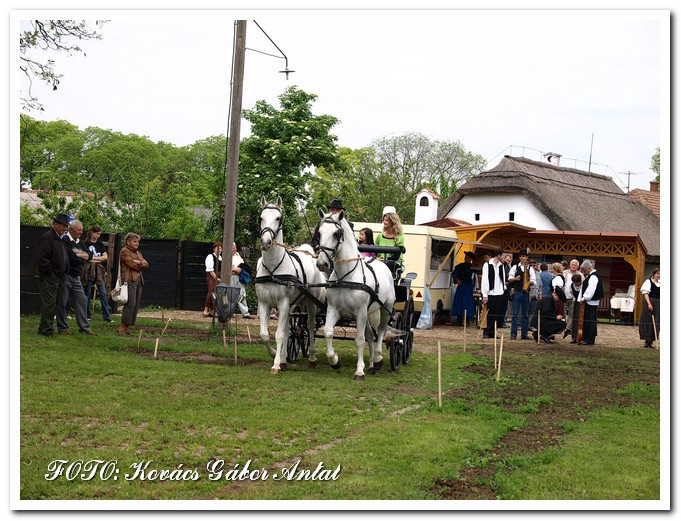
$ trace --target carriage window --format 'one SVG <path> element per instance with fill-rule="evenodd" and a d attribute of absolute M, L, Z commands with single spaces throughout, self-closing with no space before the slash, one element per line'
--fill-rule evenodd
<path fill-rule="evenodd" d="M 515 219 L 515 213 L 513 212 L 509 212 L 509 221 L 514 221 Z"/>
<path fill-rule="evenodd" d="M 479 221 L 480 219 L 480 215 L 481 214 L 477 213 L 475 215 L 475 221 Z"/>
<path fill-rule="evenodd" d="M 423 196 L 420 200 L 419 204 L 421 207 L 425 207 L 429 206 L 428 198 L 425 196 Z"/>
<path fill-rule="evenodd" d="M 432 270 L 437 270 L 442 262 L 449 252 L 451 248 L 455 243 L 448 241 L 433 239 L 432 238 L 430 268 Z M 454 266 L 454 260 L 456 249 L 454 251 L 443 268 L 443 271 L 452 271 Z"/>

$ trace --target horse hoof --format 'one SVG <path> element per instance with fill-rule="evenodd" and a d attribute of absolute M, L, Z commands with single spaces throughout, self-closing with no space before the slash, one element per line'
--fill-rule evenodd
<path fill-rule="evenodd" d="M 380 371 L 382 368 L 383 364 L 383 360 L 381 360 L 377 362 L 374 362 L 373 369 L 376 372 Z"/>
<path fill-rule="evenodd" d="M 286 371 L 287 369 L 287 364 L 285 363 L 281 363 L 280 366 L 280 370 L 282 371 Z"/>
<path fill-rule="evenodd" d="M 339 370 L 341 367 L 341 363 L 340 359 L 339 359 L 336 365 L 332 365 L 331 368 L 335 370 Z"/>
<path fill-rule="evenodd" d="M 317 368 L 317 362 L 315 361 L 308 361 L 308 367 L 311 368 Z"/>
<path fill-rule="evenodd" d="M 356 381 L 360 381 L 364 380 L 364 375 L 359 375 L 355 374 L 353 377 L 354 380 Z"/>
<path fill-rule="evenodd" d="M 281 371 L 278 369 L 272 368 L 271 370 L 271 374 L 277 374 Z"/>

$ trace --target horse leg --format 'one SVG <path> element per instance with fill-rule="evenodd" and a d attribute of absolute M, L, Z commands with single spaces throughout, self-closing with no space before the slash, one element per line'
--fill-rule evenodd
<path fill-rule="evenodd" d="M 312 368 L 316 368 L 317 366 L 316 347 L 315 340 L 315 331 L 316 313 L 317 309 L 314 304 L 308 304 L 307 309 L 307 326 L 309 334 L 308 343 L 309 351 L 308 366 Z"/>
<path fill-rule="evenodd" d="M 268 329 L 269 321 L 270 307 L 265 302 L 259 301 L 258 306 L 258 314 L 260 322 L 260 336 L 267 349 L 270 356 L 274 359 L 276 352 L 270 347 L 269 327 Z"/>
<path fill-rule="evenodd" d="M 334 327 L 339 317 L 337 309 L 331 306 L 327 306 L 326 320 L 324 328 L 324 334 L 326 342 L 326 354 L 330 364 L 333 369 L 340 369 L 341 365 L 340 359 L 334 351 L 332 344 L 333 341 Z"/>
<path fill-rule="evenodd" d="M 376 345 L 375 344 L 373 336 L 373 331 L 369 321 L 367 321 L 367 325 L 365 329 L 365 337 L 367 342 L 369 346 L 369 368 L 368 372 L 373 375 L 377 374 L 382 367 L 382 361 L 376 363 L 374 362 Z"/>
<path fill-rule="evenodd" d="M 377 339 L 375 343 L 374 350 L 374 365 L 376 372 L 381 368 L 383 364 L 382 345 L 390 315 L 387 311 L 381 309 L 380 316 L 380 320 L 379 325 L 377 329 Z"/>
<path fill-rule="evenodd" d="M 357 350 L 357 367 L 353 377 L 356 380 L 364 380 L 364 368 L 365 366 L 363 358 L 363 354 L 365 343 L 365 331 L 368 325 L 368 319 L 366 309 L 360 309 L 357 314 L 356 321 L 356 331 L 355 342 Z"/>
<path fill-rule="evenodd" d="M 284 348 L 290 329 L 289 317 L 290 307 L 289 309 L 290 304 L 287 299 L 283 299 L 279 304 L 278 309 L 279 315 L 277 329 L 275 334 L 276 346 L 276 352 L 273 365 L 271 371 L 272 374 L 277 374 L 281 370 L 286 370 L 287 366 L 285 356 L 282 364 L 282 355 L 284 352 Z"/>

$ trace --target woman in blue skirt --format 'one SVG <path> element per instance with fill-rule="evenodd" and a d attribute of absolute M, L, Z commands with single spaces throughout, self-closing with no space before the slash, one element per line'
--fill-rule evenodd
<path fill-rule="evenodd" d="M 472 263 L 475 257 L 474 252 L 466 251 L 464 262 L 457 265 L 452 273 L 453 282 L 456 286 L 456 290 L 452 304 L 452 308 L 450 314 L 452 318 L 452 325 L 463 325 L 464 312 L 469 323 L 475 312 L 473 293 L 474 289 L 474 274 L 471 269 Z"/>

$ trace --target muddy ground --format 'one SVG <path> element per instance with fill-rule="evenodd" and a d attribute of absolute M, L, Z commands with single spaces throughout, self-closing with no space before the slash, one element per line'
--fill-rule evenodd
<path fill-rule="evenodd" d="M 526 427 L 510 431 L 479 459 L 493 464 L 466 466 L 456 480 L 439 480 L 433 484 L 433 492 L 443 499 L 497 499 L 493 476 L 503 468 L 504 460 L 510 456 L 532 454 L 564 442 L 566 422 L 586 421 L 591 411 L 601 407 L 625 407 L 632 404 L 631 397 L 617 392 L 633 382 L 659 386 L 659 350 L 643 349 L 643 343 L 638 337 L 638 327 L 599 323 L 596 346 L 577 346 L 559 337 L 550 345 L 518 340 L 508 340 L 509 329 L 501 329 L 498 334 L 503 335 L 503 374 L 512 375 L 502 389 L 491 384 L 490 369 L 494 362 L 494 340 L 483 340 L 477 327 L 465 329 L 466 344 L 478 344 L 483 348 L 471 350 L 472 355 L 485 363 L 468 366 L 465 370 L 478 375 L 465 389 L 453 389 L 444 393 L 447 399 L 464 401 L 475 407 L 481 398 L 497 400 L 503 406 L 514 412 L 527 403 L 528 398 L 551 396 L 551 403 L 542 405 L 535 413 L 526 414 Z M 414 351 L 435 354 L 439 340 L 443 347 L 464 344 L 464 328 L 437 324 L 430 330 L 415 330 Z M 182 332 L 195 337 L 211 337 L 211 319 L 202 317 L 200 312 L 173 310 L 161 312 L 140 312 L 139 316 L 159 319 L 159 326 L 147 327 L 148 332 L 163 331 L 163 320 L 204 323 L 206 332 L 187 328 L 172 327 L 174 334 Z M 204 353 L 177 353 L 159 352 L 159 356 L 180 361 L 188 357 L 194 362 L 228 364 L 234 361 Z M 238 342 L 248 342 L 249 331 L 253 342 L 259 342 L 259 321 L 238 318 L 239 331 Z M 274 333 L 276 321 L 270 320 L 270 335 Z M 139 355 L 152 356 L 148 350 L 140 350 Z M 345 333 L 350 340 L 355 330 L 349 329 Z M 344 331 L 337 327 L 337 335 Z M 656 406 L 660 400 L 652 400 Z M 639 398 L 638 403 L 647 401 Z"/>

